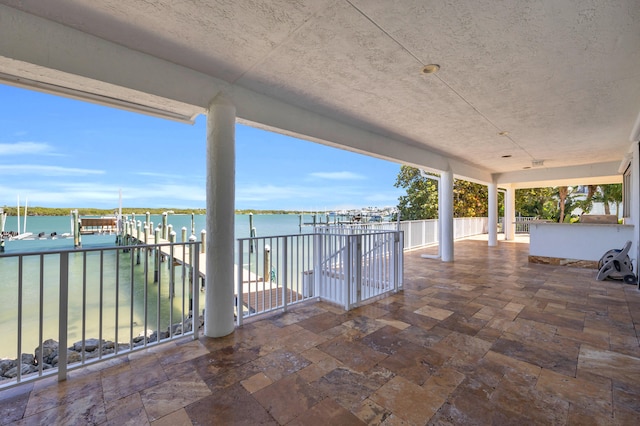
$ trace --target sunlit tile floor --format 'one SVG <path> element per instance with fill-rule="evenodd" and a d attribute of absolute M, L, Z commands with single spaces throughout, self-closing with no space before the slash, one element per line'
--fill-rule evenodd
<path fill-rule="evenodd" d="M 405 254 L 405 291 L 347 313 L 327 303 L 306 304 L 272 317 L 244 325 L 228 337 L 171 343 L 69 374 L 68 381 L 58 383 L 52 378 L 0 392 L 0 420 L 3 424 L 62 425 L 109 424 L 117 425 L 260 424 L 316 425 L 395 424 L 480 425 L 527 424 L 637 424 L 640 417 L 640 290 L 618 281 L 596 282 L 594 270 L 531 264 L 527 263 L 528 245 L 502 242 L 492 249 L 482 240 L 456 241 L 454 263 L 421 258 L 422 250 Z"/>

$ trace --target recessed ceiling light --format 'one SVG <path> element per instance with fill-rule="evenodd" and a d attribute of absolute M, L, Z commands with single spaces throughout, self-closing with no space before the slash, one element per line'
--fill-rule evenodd
<path fill-rule="evenodd" d="M 502 136 L 506 136 L 510 133 L 507 131 L 501 131 L 497 134 L 499 135 Z"/>
<path fill-rule="evenodd" d="M 422 72 L 424 74 L 432 74 L 437 72 L 440 68 L 440 66 L 436 64 L 429 64 L 424 66 L 423 65 Z"/>
<path fill-rule="evenodd" d="M 528 166 L 524 166 L 526 167 L 523 167 L 523 169 L 529 169 L 532 167 Z"/>
<path fill-rule="evenodd" d="M 509 154 L 507 155 L 502 155 L 502 158 L 509 158 L 513 156 Z"/>

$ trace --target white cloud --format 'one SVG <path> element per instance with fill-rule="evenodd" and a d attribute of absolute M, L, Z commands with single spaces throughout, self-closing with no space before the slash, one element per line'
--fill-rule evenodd
<path fill-rule="evenodd" d="M 119 202 L 119 190 L 122 190 L 123 203 L 124 207 L 154 207 L 158 206 L 179 208 L 188 206 L 193 207 L 204 206 L 206 199 L 205 189 L 193 186 L 175 185 L 156 185 L 122 186 L 92 182 L 54 181 L 56 182 L 40 183 L 36 184 L 23 182 L 15 187 L 0 186 L 0 205 L 14 205 L 17 194 L 23 199 L 28 196 L 30 206 L 48 206 L 112 208 L 117 206 Z"/>
<path fill-rule="evenodd" d="M 343 171 L 341 172 L 314 172 L 309 174 L 310 177 L 333 180 L 363 180 L 367 178 L 362 175 L 355 173 L 347 171 Z"/>
<path fill-rule="evenodd" d="M 151 177 L 166 178 L 184 178 L 184 175 L 176 174 L 163 173 L 153 172 L 137 172 L 134 174 L 141 176 Z"/>
<path fill-rule="evenodd" d="M 46 143 L 30 142 L 19 142 L 11 144 L 7 143 L 0 143 L 0 156 L 5 155 L 53 155 L 53 149 L 50 145 Z"/>
<path fill-rule="evenodd" d="M 254 185 L 248 186 L 238 185 L 236 188 L 236 201 L 245 202 L 283 200 L 287 200 L 303 198 L 313 198 L 316 194 L 313 193 L 312 188 L 307 187 L 266 185 Z"/>
<path fill-rule="evenodd" d="M 35 165 L 23 164 L 19 165 L 9 164 L 0 165 L 0 175 L 18 175 L 41 176 L 76 176 L 97 175 L 101 175 L 105 173 L 103 170 L 83 169 L 79 168 L 72 168 L 56 166 Z"/>

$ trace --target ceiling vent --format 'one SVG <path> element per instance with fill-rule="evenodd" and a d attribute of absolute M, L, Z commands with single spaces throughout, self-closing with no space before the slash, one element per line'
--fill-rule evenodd
<path fill-rule="evenodd" d="M 544 164 L 544 160 L 534 160 L 536 159 L 532 160 L 532 167 L 542 167 Z"/>

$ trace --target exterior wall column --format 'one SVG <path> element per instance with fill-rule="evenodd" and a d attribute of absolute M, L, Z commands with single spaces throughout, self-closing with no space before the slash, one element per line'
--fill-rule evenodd
<path fill-rule="evenodd" d="M 440 174 L 439 197 L 439 204 L 441 216 L 439 220 L 441 228 L 440 242 L 441 252 L 441 260 L 444 262 L 452 262 L 454 259 L 454 249 L 453 204 L 453 173 L 450 171 L 445 171 Z"/>
<path fill-rule="evenodd" d="M 505 215 L 504 226 L 505 240 L 509 241 L 515 239 L 515 189 L 510 186 L 506 188 L 505 201 Z"/>
<path fill-rule="evenodd" d="M 221 94 L 211 100 L 207 117 L 206 206 L 206 271 L 204 333 L 206 337 L 221 337 L 234 332 L 234 249 L 235 189 L 235 139 L 236 107 Z"/>
<path fill-rule="evenodd" d="M 488 245 L 491 247 L 497 246 L 497 233 L 498 211 L 498 198 L 497 183 L 490 183 L 488 186 Z"/>

